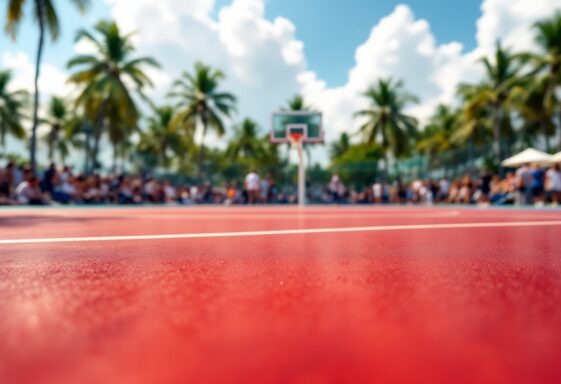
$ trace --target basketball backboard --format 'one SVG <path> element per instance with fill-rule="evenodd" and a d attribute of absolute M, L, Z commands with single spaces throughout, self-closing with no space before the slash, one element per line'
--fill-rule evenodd
<path fill-rule="evenodd" d="M 286 112 L 281 112 L 273 113 L 272 118 L 272 127 L 270 137 L 272 143 L 287 143 L 291 142 L 291 138 L 295 138 L 304 143 L 323 143 L 324 140 L 322 122 L 322 114 L 318 112 L 300 111 L 290 111 Z"/>

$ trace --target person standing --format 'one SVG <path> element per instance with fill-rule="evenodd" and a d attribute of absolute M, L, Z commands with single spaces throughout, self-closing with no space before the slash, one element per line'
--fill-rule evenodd
<path fill-rule="evenodd" d="M 545 174 L 544 170 L 540 168 L 538 164 L 534 164 L 530 172 L 531 179 L 530 184 L 530 189 L 532 197 L 533 203 L 537 205 L 543 205 L 544 201 L 543 196 L 544 198 L 544 184 Z"/>
<path fill-rule="evenodd" d="M 248 175 L 246 176 L 244 184 L 248 194 L 248 201 L 247 199 L 248 204 L 256 204 L 259 200 L 260 183 L 260 179 L 255 169 L 252 169 Z"/>
<path fill-rule="evenodd" d="M 338 204 L 336 203 L 340 203 L 344 194 L 344 186 L 338 174 L 333 174 L 329 184 L 328 187 L 330 193 L 332 198 L 332 202 Z"/>
<path fill-rule="evenodd" d="M 516 177 L 516 182 L 517 186 L 516 199 L 517 204 L 524 205 L 529 204 L 531 201 L 530 182 L 531 178 L 529 164 L 522 164 L 524 165 L 517 170 L 515 175 Z"/>
<path fill-rule="evenodd" d="M 553 205 L 557 205 L 561 203 L 561 168 L 559 164 L 555 164 L 548 169 L 546 173 L 546 188 L 551 198 Z"/>
<path fill-rule="evenodd" d="M 373 196 L 374 202 L 374 204 L 381 204 L 383 200 L 383 185 L 379 181 L 375 181 L 372 187 Z"/>
<path fill-rule="evenodd" d="M 450 189 L 450 184 L 447 178 L 443 178 L 439 181 L 438 186 L 438 199 L 437 199 L 439 203 L 446 202 L 448 201 Z"/>
<path fill-rule="evenodd" d="M 478 187 L 480 194 L 478 203 L 485 205 L 490 204 L 490 199 L 489 195 L 491 191 L 492 175 L 484 168 L 481 174 L 479 181 Z"/>
<path fill-rule="evenodd" d="M 267 202 L 270 203 L 274 202 L 276 198 L 277 191 L 276 190 L 276 183 L 272 175 L 268 173 L 267 179 L 268 183 L 267 198 Z"/>

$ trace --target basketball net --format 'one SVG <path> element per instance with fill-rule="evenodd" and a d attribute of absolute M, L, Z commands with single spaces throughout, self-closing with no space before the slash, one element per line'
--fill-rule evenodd
<path fill-rule="evenodd" d="M 289 139 L 293 148 L 299 148 L 303 145 L 302 144 L 303 133 L 299 132 L 292 132 L 290 133 L 289 134 Z"/>

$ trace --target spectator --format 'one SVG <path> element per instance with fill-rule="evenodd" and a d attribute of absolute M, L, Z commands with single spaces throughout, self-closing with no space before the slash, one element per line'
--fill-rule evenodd
<path fill-rule="evenodd" d="M 530 171 L 530 190 L 532 198 L 532 202 L 536 205 L 540 205 L 540 206 L 544 204 L 544 181 L 545 175 L 544 170 L 540 168 L 538 164 L 533 164 L 533 165 Z"/>
<path fill-rule="evenodd" d="M 256 169 L 252 169 L 248 175 L 246 176 L 244 185 L 247 192 L 247 202 L 250 204 L 255 204 L 259 201 L 260 179 L 255 170 Z"/>
<path fill-rule="evenodd" d="M 267 197 L 267 202 L 270 203 L 274 202 L 276 197 L 277 192 L 276 187 L 276 183 L 272 175 L 268 173 L 267 178 L 268 184 Z"/>
<path fill-rule="evenodd" d="M 480 193 L 478 201 L 481 204 L 485 204 L 485 205 L 490 203 L 490 199 L 489 195 L 491 191 L 492 175 L 484 168 L 482 171 L 478 186 L 479 193 Z"/>
<path fill-rule="evenodd" d="M 372 187 L 374 203 L 377 204 L 381 204 L 383 201 L 383 188 L 382 184 L 378 181 L 376 181 L 373 185 Z"/>
<path fill-rule="evenodd" d="M 40 187 L 43 192 L 48 194 L 52 196 L 52 195 L 54 191 L 55 179 L 57 176 L 57 172 L 56 167 L 54 163 L 51 163 L 48 169 L 44 172 Z"/>
<path fill-rule="evenodd" d="M 439 186 L 437 201 L 438 202 L 445 202 L 448 200 L 450 191 L 450 185 L 449 181 L 445 178 L 440 179 L 438 186 Z"/>
<path fill-rule="evenodd" d="M 9 205 L 17 203 L 13 198 L 14 194 L 14 165 L 11 161 L 3 170 L 0 170 L 0 205 Z"/>
<path fill-rule="evenodd" d="M 164 202 L 170 204 L 168 203 L 173 203 L 177 202 L 177 198 L 178 198 L 176 189 L 170 184 L 169 180 L 165 179 L 163 182 L 162 187 L 164 198 Z"/>
<path fill-rule="evenodd" d="M 16 194 L 17 200 L 19 204 L 42 205 L 46 203 L 42 193 L 39 187 L 39 183 L 38 179 L 34 176 L 30 176 L 20 183 L 16 188 Z"/>
<path fill-rule="evenodd" d="M 559 164 L 555 164 L 547 170 L 546 175 L 546 188 L 550 196 L 553 205 L 557 205 L 561 203 L 561 168 Z"/>
<path fill-rule="evenodd" d="M 338 174 L 333 174 L 330 182 L 328 188 L 330 192 L 331 196 L 331 199 L 333 203 L 339 203 L 341 202 L 345 192 L 345 188 Z"/>
<path fill-rule="evenodd" d="M 516 199 L 516 203 L 520 205 L 525 205 L 530 203 L 531 201 L 530 182 L 531 178 L 529 164 L 525 164 L 516 171 L 516 178 L 517 188 Z"/>

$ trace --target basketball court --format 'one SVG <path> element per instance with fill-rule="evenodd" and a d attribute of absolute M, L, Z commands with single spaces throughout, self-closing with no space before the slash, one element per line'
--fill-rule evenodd
<path fill-rule="evenodd" d="M 561 210 L 382 207 L 262 207 L 251 208 L 219 207 L 174 207 L 5 209 L 0 211 L 0 376 L 2 383 L 83 383 L 270 382 L 287 383 L 428 382 L 486 383 L 559 382 L 561 362 Z"/>

